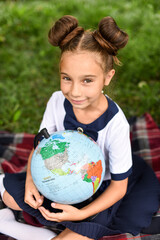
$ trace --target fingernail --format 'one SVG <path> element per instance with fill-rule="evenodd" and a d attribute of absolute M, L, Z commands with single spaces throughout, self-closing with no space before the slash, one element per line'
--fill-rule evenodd
<path fill-rule="evenodd" d="M 37 200 L 39 201 L 37 202 L 42 203 L 42 200 L 40 199 Z"/>
<path fill-rule="evenodd" d="M 54 208 L 56 204 L 55 203 L 51 203 L 51 206 Z"/>

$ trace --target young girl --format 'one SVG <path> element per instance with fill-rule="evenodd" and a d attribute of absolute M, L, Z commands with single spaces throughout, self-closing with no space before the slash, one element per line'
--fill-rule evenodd
<path fill-rule="evenodd" d="M 27 173 L 13 174 L 5 174 L 1 189 L 3 189 L 3 201 L 10 208 L 16 210 L 23 210 L 36 217 L 39 222 L 46 226 L 60 226 L 65 229 L 57 236 L 51 234 L 51 231 L 42 228 L 39 236 L 36 227 L 24 225 L 24 230 L 18 230 L 25 233 L 25 227 L 30 234 L 28 239 L 35 238 L 34 229 L 40 239 L 53 239 L 74 240 L 97 239 L 103 236 L 128 232 L 135 235 L 150 225 L 153 214 L 158 210 L 160 197 L 160 187 L 158 181 L 150 167 L 141 159 L 131 154 L 131 150 L 129 133 L 129 125 L 120 107 L 107 96 L 103 94 L 103 90 L 104 86 L 108 86 L 115 73 L 113 64 L 120 64 L 116 53 L 127 44 L 128 39 L 128 35 L 117 26 L 113 18 L 109 17 L 102 18 L 96 31 L 86 31 L 81 27 L 79 27 L 76 19 L 71 16 L 64 16 L 56 22 L 49 32 L 49 42 L 54 46 L 59 46 L 61 50 L 60 66 L 61 90 L 54 93 L 49 100 L 44 114 L 40 129 L 46 128 L 50 134 L 56 131 L 60 131 L 66 129 L 76 130 L 80 127 L 82 131 L 94 139 L 101 148 L 106 160 L 106 171 L 105 178 L 93 201 L 82 207 L 52 203 L 39 194 L 32 180 L 30 169 L 30 164 L 33 150 L 29 158 Z M 20 239 L 27 239 L 25 235 Z M 58 208 L 62 212 L 56 212 Z"/>

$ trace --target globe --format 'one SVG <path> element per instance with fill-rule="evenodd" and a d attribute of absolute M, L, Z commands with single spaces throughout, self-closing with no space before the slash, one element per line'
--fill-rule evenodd
<path fill-rule="evenodd" d="M 54 202 L 65 204 L 76 204 L 84 201 L 90 198 L 99 188 L 103 180 L 105 173 L 105 161 L 102 153 L 97 143 L 90 138 L 84 134 L 77 131 L 67 130 L 65 131 L 56 132 L 46 139 L 44 138 L 39 144 L 34 151 L 31 161 L 31 174 L 35 185 L 41 194 L 50 200 Z"/>

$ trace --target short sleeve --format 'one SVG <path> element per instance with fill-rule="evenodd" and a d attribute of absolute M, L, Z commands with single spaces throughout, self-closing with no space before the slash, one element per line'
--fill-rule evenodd
<path fill-rule="evenodd" d="M 131 150 L 130 137 L 130 133 L 129 124 L 125 121 L 115 121 L 112 125 L 110 129 L 110 133 L 108 153 L 109 157 L 109 166 L 111 177 L 111 179 L 116 180 L 122 180 L 126 178 L 131 174 L 132 170 L 132 157 Z"/>
<path fill-rule="evenodd" d="M 54 108 L 55 94 L 53 93 L 47 104 L 43 117 L 42 122 L 41 122 L 39 131 L 43 129 L 44 128 L 46 128 L 48 130 L 49 134 L 51 134 L 56 131 L 55 117 Z"/>

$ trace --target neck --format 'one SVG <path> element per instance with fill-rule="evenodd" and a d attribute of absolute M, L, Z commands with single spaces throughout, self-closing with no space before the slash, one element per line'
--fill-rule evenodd
<path fill-rule="evenodd" d="M 78 121 L 84 124 L 89 124 L 91 123 L 100 117 L 108 108 L 108 103 L 107 98 L 103 95 L 101 99 L 97 105 L 96 106 L 92 106 L 86 109 L 78 109 L 73 107 L 73 110 L 77 120 Z"/>

